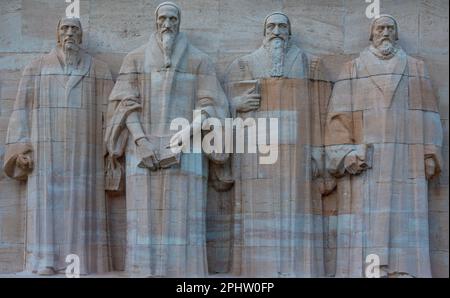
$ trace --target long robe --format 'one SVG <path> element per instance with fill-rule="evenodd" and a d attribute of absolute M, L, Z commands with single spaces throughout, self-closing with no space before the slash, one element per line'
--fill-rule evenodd
<path fill-rule="evenodd" d="M 105 194 L 104 193 L 104 174 L 103 115 L 106 110 L 107 99 L 114 85 L 107 65 L 83 53 L 78 68 L 69 75 L 65 74 L 55 50 L 32 62 L 25 70 L 21 81 L 7 133 L 5 161 L 4 169 L 8 176 L 21 180 L 27 180 L 26 227 L 26 261 L 25 272 L 36 272 L 50 266 L 59 271 L 67 267 L 66 256 L 74 253 L 80 257 L 80 272 L 84 274 L 105 272 L 109 270 L 109 257 L 107 243 Z M 30 173 L 16 166 L 17 154 L 30 154 L 34 162 L 34 170 Z"/>
<path fill-rule="evenodd" d="M 318 58 L 304 53 L 295 46 L 291 46 L 284 62 L 284 78 L 270 78 L 271 61 L 266 50 L 262 47 L 253 53 L 238 59 L 230 65 L 226 79 L 226 89 L 230 99 L 243 93 L 253 85 L 252 80 L 257 80 L 260 87 L 261 105 L 258 110 L 245 113 L 233 112 L 235 116 L 243 119 L 252 118 L 277 118 L 279 125 L 279 148 L 278 159 L 273 165 L 261 165 L 259 159 L 260 153 L 234 153 L 232 161 L 232 170 L 235 183 L 233 204 L 234 208 L 234 217 L 232 263 L 231 273 L 236 276 L 249 277 L 309 277 L 324 276 L 321 197 L 315 180 L 320 174 L 313 177 L 313 167 L 321 168 L 323 163 L 322 146 L 321 118 L 331 91 L 331 84 L 324 79 Z M 267 120 L 267 136 L 269 136 L 269 125 Z"/>
<path fill-rule="evenodd" d="M 424 162 L 425 158 L 434 158 L 439 173 L 442 164 L 441 149 L 443 137 L 437 102 L 432 90 L 431 83 L 423 62 L 408 56 L 401 48 L 393 59 L 381 60 L 367 48 L 359 57 L 346 65 L 339 80 L 335 84 L 327 118 L 325 143 L 327 154 L 327 166 L 330 172 L 337 177 L 342 177 L 338 183 L 337 261 L 336 277 L 365 277 L 366 257 L 371 254 L 379 255 L 382 274 L 407 275 L 417 277 L 431 277 L 429 246 L 428 207 L 428 184 L 425 175 Z M 359 175 L 349 177 L 344 167 L 345 157 L 354 153 L 371 168 Z"/>
<path fill-rule="evenodd" d="M 111 162 L 111 189 L 120 187 L 120 165 L 116 160 L 125 155 L 127 227 L 126 271 L 134 275 L 162 277 L 203 277 L 208 274 L 206 251 L 206 230 L 205 226 L 208 171 L 208 157 L 201 153 L 182 153 L 180 165 L 154 172 L 147 169 L 138 167 L 139 160 L 136 153 L 136 145 L 125 124 L 129 114 L 138 111 L 143 130 L 147 138 L 159 149 L 177 132 L 169 130 L 171 121 L 180 117 L 193 122 L 193 110 L 200 110 L 208 116 L 223 119 L 228 115 L 228 103 L 224 93 L 216 77 L 214 66 L 208 57 L 190 44 L 184 34 L 180 33 L 176 38 L 171 68 L 163 68 L 164 63 L 163 54 L 153 34 L 149 43 L 128 54 L 124 60 L 119 77 L 110 98 L 108 122 L 106 140 Z"/>

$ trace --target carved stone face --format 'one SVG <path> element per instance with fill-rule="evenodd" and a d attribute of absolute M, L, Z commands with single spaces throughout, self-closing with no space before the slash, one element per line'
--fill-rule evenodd
<path fill-rule="evenodd" d="M 77 21 L 70 19 L 63 19 L 60 24 L 58 31 L 60 46 L 66 49 L 74 48 L 78 48 L 81 43 L 82 31 Z"/>
<path fill-rule="evenodd" d="M 265 38 L 266 42 L 268 42 L 274 39 L 281 39 L 286 42 L 289 38 L 289 25 L 288 20 L 285 16 L 278 14 L 276 14 L 269 17 L 265 25 L 266 27 L 266 33 Z"/>
<path fill-rule="evenodd" d="M 379 48 L 384 44 L 382 43 L 388 42 L 393 45 L 396 43 L 397 29 L 394 21 L 390 18 L 386 17 L 383 17 L 378 20 L 375 23 L 372 34 L 373 36 L 373 45 L 375 48 Z"/>
<path fill-rule="evenodd" d="M 178 33 L 179 29 L 179 25 L 180 23 L 178 15 L 178 11 L 175 7 L 168 5 L 166 5 L 161 7 L 158 11 L 157 22 L 157 31 L 160 36 L 165 33 L 171 33 L 176 35 Z"/>
<path fill-rule="evenodd" d="M 274 14 L 267 18 L 265 26 L 265 30 L 264 47 L 268 52 L 271 60 L 272 68 L 269 74 L 273 77 L 283 77 L 284 73 L 284 60 L 286 55 L 286 51 L 288 44 L 290 34 L 289 21 L 287 17 L 283 15 L 279 14 Z"/>

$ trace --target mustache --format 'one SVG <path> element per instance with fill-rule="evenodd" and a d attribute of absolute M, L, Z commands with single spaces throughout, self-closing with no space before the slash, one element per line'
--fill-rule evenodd
<path fill-rule="evenodd" d="M 285 41 L 285 38 L 283 36 L 279 35 L 272 35 L 269 37 L 269 41 L 271 41 L 275 39 L 280 39 L 284 41 Z"/>
<path fill-rule="evenodd" d="M 161 33 L 174 33 L 174 30 L 170 28 L 162 28 L 161 31 Z"/>
<path fill-rule="evenodd" d="M 381 42 L 388 41 L 392 43 L 393 42 L 392 38 L 388 37 L 381 37 L 376 41 Z"/>
<path fill-rule="evenodd" d="M 77 40 L 75 38 L 71 37 L 67 37 L 62 41 L 66 42 L 70 42 L 77 43 Z"/>

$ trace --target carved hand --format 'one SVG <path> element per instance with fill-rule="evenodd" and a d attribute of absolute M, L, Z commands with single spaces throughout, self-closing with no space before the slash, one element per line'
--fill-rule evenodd
<path fill-rule="evenodd" d="M 139 157 L 141 161 L 138 166 L 142 168 L 147 168 L 153 171 L 154 171 L 158 170 L 159 166 L 159 162 L 157 159 L 154 149 L 152 145 L 148 140 L 147 138 L 142 138 L 137 141 L 137 149 Z"/>
<path fill-rule="evenodd" d="M 232 103 L 235 108 L 237 112 L 244 112 L 242 113 L 248 112 L 253 110 L 257 110 L 260 106 L 261 96 L 260 94 L 253 94 L 254 91 L 255 93 L 255 88 L 253 88 L 249 90 L 243 95 L 242 96 L 238 96 L 232 99 Z"/>
<path fill-rule="evenodd" d="M 23 170 L 31 172 L 32 171 L 34 167 L 34 163 L 32 159 L 29 155 L 25 154 L 19 154 L 16 160 L 16 163 L 19 168 Z"/>
<path fill-rule="evenodd" d="M 436 176 L 436 163 L 434 159 L 432 158 L 429 158 L 425 159 L 425 171 L 426 177 L 429 181 L 430 180 Z"/>
<path fill-rule="evenodd" d="M 347 172 L 351 174 L 352 175 L 358 175 L 362 173 L 363 171 L 367 169 L 367 165 L 362 161 L 361 161 L 356 152 L 352 152 L 346 156 L 344 162 L 344 166 Z"/>

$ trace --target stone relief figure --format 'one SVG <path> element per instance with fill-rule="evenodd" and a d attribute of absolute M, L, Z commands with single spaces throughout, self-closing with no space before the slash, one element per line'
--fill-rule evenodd
<path fill-rule="evenodd" d="M 326 81 L 321 70 L 319 59 L 300 50 L 291 40 L 291 24 L 287 15 L 280 12 L 273 12 L 264 20 L 264 38 L 263 45 L 253 53 L 237 59 L 229 66 L 225 81 L 226 91 L 231 102 L 231 110 L 234 116 L 242 119 L 259 118 L 276 118 L 279 122 L 279 132 L 278 160 L 273 164 L 260 164 L 260 153 L 235 154 L 232 160 L 232 170 L 235 181 L 234 196 L 234 242 L 232 252 L 232 274 L 247 277 L 310 277 L 323 276 L 324 272 L 321 201 L 321 195 L 317 186 L 312 179 L 321 178 L 323 172 L 322 125 L 321 116 L 325 114 L 327 101 L 331 92 L 330 83 Z"/>
<path fill-rule="evenodd" d="M 106 64 L 91 57 L 81 49 L 82 37 L 82 29 L 80 20 L 75 18 L 64 18 L 59 21 L 57 28 L 57 47 L 47 54 L 37 59 L 27 66 L 23 74 L 10 120 L 7 134 L 4 170 L 9 177 L 19 180 L 27 180 L 25 272 L 52 275 L 64 270 L 67 266 L 66 255 L 75 254 L 80 257 L 80 273 L 84 274 L 105 272 L 109 270 L 109 261 L 106 230 L 106 217 L 104 187 L 104 156 L 102 116 L 106 109 L 107 100 L 113 85 L 111 75 Z"/>
<path fill-rule="evenodd" d="M 108 151 L 107 188 L 114 191 L 121 187 L 121 158 L 125 157 L 127 226 L 126 271 L 132 275 L 159 277 L 205 277 L 208 273 L 207 265 L 205 220 L 208 173 L 208 159 L 220 163 L 225 162 L 221 156 L 186 152 L 172 158 L 166 158 L 171 154 L 166 152 L 168 145 L 179 145 L 181 140 L 189 139 L 193 131 L 198 130 L 200 124 L 210 118 L 224 119 L 229 114 L 228 101 L 217 79 L 213 63 L 206 55 L 190 44 L 185 34 L 180 32 L 181 10 L 175 3 L 165 2 L 158 6 L 155 13 L 156 21 L 156 32 L 152 34 L 148 43 L 128 54 L 124 60 L 118 79 L 109 100 L 106 141 Z M 187 119 L 192 125 L 175 134 L 170 128 L 171 121 L 177 118 Z M 200 116 L 194 118 L 192 110 L 201 110 Z"/>
<path fill-rule="evenodd" d="M 327 117 L 325 137 L 328 169 L 333 176 L 339 177 L 338 188 L 337 256 L 336 277 L 365 277 L 366 257 L 372 253 L 379 257 L 382 277 L 431 277 L 428 222 L 428 181 L 440 173 L 442 165 L 441 150 L 443 135 L 438 106 L 424 62 L 407 55 L 398 43 L 399 37 L 397 21 L 390 15 L 382 15 L 372 21 L 370 29 L 370 46 L 361 52 L 360 56 L 346 65 L 334 88 Z"/>

